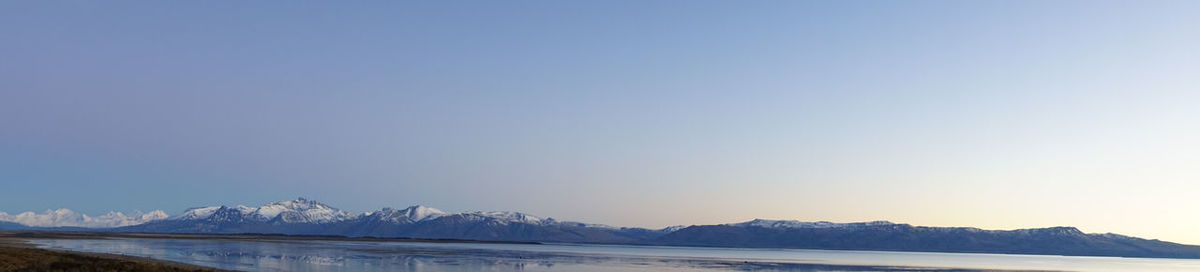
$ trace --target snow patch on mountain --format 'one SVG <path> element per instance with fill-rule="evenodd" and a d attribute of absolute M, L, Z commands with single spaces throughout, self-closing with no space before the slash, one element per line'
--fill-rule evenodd
<path fill-rule="evenodd" d="M 855 223 L 835 223 L 827 221 L 809 222 L 794 220 L 777 220 L 755 219 L 747 222 L 724 224 L 729 226 L 748 227 L 777 228 L 835 228 L 856 227 L 877 226 L 894 225 L 896 224 L 888 221 L 857 222 Z"/>
<path fill-rule="evenodd" d="M 437 209 L 419 205 L 415 205 L 404 209 L 399 210 L 392 208 L 384 208 L 380 210 L 364 214 L 363 216 L 372 218 L 383 221 L 394 223 L 412 223 L 425 221 L 435 219 L 447 215 L 447 213 Z"/>
<path fill-rule="evenodd" d="M 71 227 L 104 228 L 120 227 L 140 224 L 156 220 L 168 219 L 168 216 L 164 211 L 158 210 L 147 212 L 136 211 L 130 214 L 126 214 L 119 212 L 111 212 L 101 215 L 93 217 L 82 213 L 78 213 L 64 208 L 65 209 L 48 210 L 40 214 L 32 212 L 26 212 L 13 215 L 4 212 L 0 212 L 0 221 L 11 222 L 33 227 Z"/>
<path fill-rule="evenodd" d="M 593 228 L 613 230 L 619 230 L 623 228 L 609 225 L 603 224 L 586 223 L 569 221 L 563 221 L 558 224 L 567 225 L 571 225 L 581 227 Z M 554 220 L 551 217 L 550 220 Z"/>
<path fill-rule="evenodd" d="M 402 210 L 396 210 L 396 208 L 386 207 L 381 210 L 368 213 L 366 215 L 386 222 L 397 223 L 411 223 L 422 222 L 440 217 L 446 216 L 446 213 L 436 208 L 418 205 L 406 207 Z"/>
<path fill-rule="evenodd" d="M 470 219 L 481 220 L 493 220 L 502 223 L 521 223 L 539 225 L 543 225 L 555 223 L 555 219 L 543 218 L 519 212 L 495 211 L 489 212 L 477 211 L 475 212 L 467 212 L 458 214 Z"/>
<path fill-rule="evenodd" d="M 680 225 L 676 225 L 674 226 L 669 226 L 659 230 L 657 230 L 661 232 L 668 233 L 673 232 L 682 229 L 686 228 L 689 226 Z"/>

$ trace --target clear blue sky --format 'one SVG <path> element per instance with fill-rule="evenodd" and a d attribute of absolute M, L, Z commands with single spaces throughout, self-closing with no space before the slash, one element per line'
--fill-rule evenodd
<path fill-rule="evenodd" d="M 4 1 L 0 3 L 0 210 L 14 212 L 65 207 L 89 213 L 160 209 L 176 214 L 188 207 L 215 204 L 257 204 L 303 196 L 354 211 L 422 204 L 449 210 L 515 210 L 572 220 L 644 227 L 732 222 L 759 218 L 846 221 L 889 220 L 923 225 L 1015 228 L 1072 225 L 1091 232 L 1112 232 L 1200 244 L 1200 166 L 1200 1 L 424 1 L 420 2 L 124 1 Z"/>

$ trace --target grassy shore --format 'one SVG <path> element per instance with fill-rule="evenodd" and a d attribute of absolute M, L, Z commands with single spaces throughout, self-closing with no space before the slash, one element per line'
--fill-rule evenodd
<path fill-rule="evenodd" d="M 205 272 L 226 271 L 216 269 L 180 263 L 129 256 L 44 249 L 38 249 L 18 238 L 0 236 L 0 271 L 78 271 L 82 272 L 101 271 L 188 271 Z"/>

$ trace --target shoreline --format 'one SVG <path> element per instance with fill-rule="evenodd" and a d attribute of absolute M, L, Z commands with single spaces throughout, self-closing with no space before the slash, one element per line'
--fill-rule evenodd
<path fill-rule="evenodd" d="M 213 272 L 221 272 L 232 271 L 178 262 L 142 257 L 125 255 L 39 248 L 23 239 L 5 235 L 0 235 L 0 271 L 130 271 Z"/>
<path fill-rule="evenodd" d="M 43 239 L 78 240 L 143 239 L 178 239 L 264 242 L 283 241 L 376 241 L 454 243 L 535 244 L 544 243 L 499 242 L 460 240 L 425 239 L 322 236 L 269 235 L 249 234 L 174 234 L 140 233 L 77 232 L 65 231 L 0 231 L 0 272 L 9 271 L 233 271 L 148 257 L 54 249 L 38 248 L 31 240 Z M 768 269 L 773 270 L 802 271 L 825 270 L 886 271 L 897 270 L 942 271 L 1018 271 L 1001 269 L 981 269 L 927 266 L 906 266 L 847 264 L 836 264 L 712 258 L 625 256 L 587 256 L 586 254 L 574 257 L 586 257 L 572 264 L 594 265 L 617 259 L 626 260 L 630 263 L 662 263 L 672 266 L 737 271 Z M 413 252 L 428 258 L 446 258 L 451 255 L 432 254 L 427 249 Z M 400 250 L 393 252 L 379 252 L 399 255 L 414 255 L 410 251 Z M 547 256 L 548 260 L 565 256 L 546 253 L 535 253 Z M 501 256 L 501 258 L 513 258 L 524 261 L 528 256 Z"/>

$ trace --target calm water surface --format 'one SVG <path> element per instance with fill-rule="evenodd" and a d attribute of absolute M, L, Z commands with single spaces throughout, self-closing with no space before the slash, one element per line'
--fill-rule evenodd
<path fill-rule="evenodd" d="M 987 254 L 931 253 L 860 251 L 706 248 L 560 244 L 535 245 L 511 244 L 315 241 L 246 241 L 167 239 L 131 239 L 67 240 L 47 239 L 31 241 L 44 248 L 49 248 L 140 256 L 226 269 L 252 271 L 580 271 L 731 271 L 758 270 L 793 271 L 850 271 L 939 270 L 962 271 L 995 270 L 1089 271 L 1200 271 L 1200 260 Z"/>

